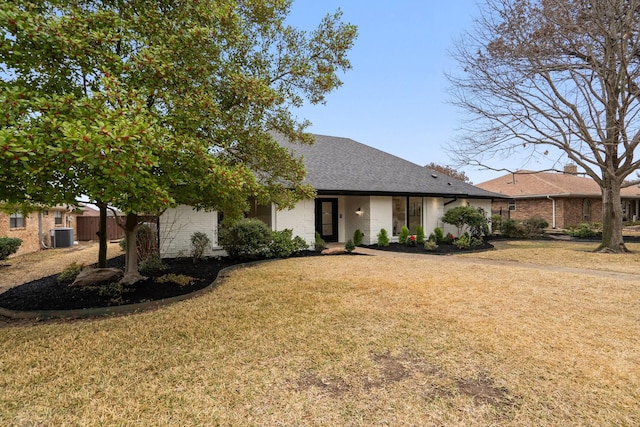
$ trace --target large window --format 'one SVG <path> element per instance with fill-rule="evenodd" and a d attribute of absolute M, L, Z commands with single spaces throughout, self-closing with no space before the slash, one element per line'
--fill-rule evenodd
<path fill-rule="evenodd" d="M 248 218 L 255 218 L 260 220 L 264 223 L 271 228 L 272 227 L 271 216 L 271 205 L 262 205 L 258 204 L 256 200 L 250 200 L 250 209 L 247 215 Z"/>
<path fill-rule="evenodd" d="M 421 197 L 393 197 L 392 201 L 393 211 L 393 235 L 399 235 L 399 234 L 403 225 L 409 228 L 411 234 L 416 234 L 417 227 L 422 225 L 422 205 L 423 201 Z"/>
<path fill-rule="evenodd" d="M 14 214 L 10 214 L 10 228 L 24 228 L 26 223 L 25 220 L 24 216 L 20 213 L 12 213 Z"/>
<path fill-rule="evenodd" d="M 585 199 L 584 198 L 583 203 L 582 222 L 590 222 L 591 220 L 591 207 L 592 203 L 590 199 Z"/>

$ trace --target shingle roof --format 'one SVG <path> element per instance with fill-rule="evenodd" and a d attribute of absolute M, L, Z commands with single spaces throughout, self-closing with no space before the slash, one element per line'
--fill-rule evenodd
<path fill-rule="evenodd" d="M 601 197 L 601 189 L 593 179 L 571 174 L 547 172 L 518 171 L 512 174 L 505 175 L 476 185 L 483 189 L 517 198 L 533 198 L 550 196 L 561 197 L 591 196 L 596 197 Z M 621 195 L 626 198 L 640 198 L 640 189 L 636 186 L 621 189 Z"/>
<path fill-rule="evenodd" d="M 273 135 L 277 142 L 290 149 L 294 155 L 303 157 L 307 173 L 305 182 L 312 185 L 319 193 L 353 194 L 404 195 L 485 198 L 501 198 L 501 196 L 455 179 L 382 151 L 347 138 L 318 135 L 314 135 L 316 142 L 312 145 L 291 144 L 281 135 Z"/>

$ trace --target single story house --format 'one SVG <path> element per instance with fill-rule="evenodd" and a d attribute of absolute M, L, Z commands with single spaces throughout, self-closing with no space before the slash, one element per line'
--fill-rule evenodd
<path fill-rule="evenodd" d="M 347 242 L 358 228 L 364 234 L 363 244 L 374 244 L 381 229 L 385 229 L 392 241 L 396 240 L 401 228 L 405 224 L 414 234 L 418 226 L 422 226 L 427 236 L 438 226 L 455 235 L 456 229 L 441 222 L 442 215 L 451 208 L 466 204 L 482 208 L 490 215 L 492 200 L 503 196 L 471 185 L 350 139 L 330 136 L 316 135 L 314 145 L 292 144 L 280 135 L 274 135 L 279 144 L 289 148 L 294 155 L 303 158 L 306 170 L 306 181 L 318 192 L 314 199 L 300 201 L 292 210 L 278 210 L 273 206 L 253 206 L 248 216 L 259 218 L 274 230 L 293 229 L 293 235 L 302 237 L 313 247 L 317 231 L 326 242 Z M 190 252 L 190 236 L 197 231 L 206 233 L 213 244 L 212 251 L 218 250 L 218 216 L 216 212 L 195 211 L 190 206 L 179 206 L 163 213 L 159 220 L 160 253 L 164 258 L 185 255 Z"/>
<path fill-rule="evenodd" d="M 494 198 L 491 210 L 493 215 L 500 215 L 505 219 L 522 220 L 536 216 L 544 218 L 552 228 L 567 228 L 582 223 L 602 222 L 602 192 L 597 183 L 589 177 L 579 176 L 575 165 L 567 165 L 563 173 L 549 172 L 518 171 L 476 185 L 485 190 L 501 194 L 508 198 Z M 624 220 L 637 220 L 640 213 L 640 187 L 632 186 L 621 189 Z"/>
<path fill-rule="evenodd" d="M 55 246 L 55 239 L 56 233 L 64 239 L 66 245 L 70 241 L 73 245 L 76 223 L 75 218 L 77 214 L 73 208 L 62 206 L 55 206 L 28 214 L 29 215 L 19 212 L 8 214 L 0 212 L 0 236 L 4 237 L 19 238 L 23 241 L 17 253 L 18 254 L 23 254 L 49 248 Z"/>
<path fill-rule="evenodd" d="M 447 210 L 460 205 L 470 205 L 482 208 L 490 215 L 492 200 L 503 196 L 457 180 L 385 152 L 347 138 L 316 135 L 314 145 L 292 144 L 280 135 L 273 135 L 280 144 L 290 149 L 293 154 L 303 158 L 306 170 L 306 182 L 316 189 L 317 194 L 314 199 L 302 200 L 291 210 L 279 210 L 272 206 L 253 206 L 248 216 L 261 219 L 274 230 L 292 229 L 294 236 L 301 236 L 313 247 L 317 231 L 326 242 L 347 242 L 358 228 L 364 234 L 363 244 L 374 244 L 381 229 L 386 229 L 393 242 L 405 224 L 414 234 L 418 226 L 422 226 L 427 236 L 437 227 L 455 234 L 455 227 L 443 225 L 441 218 Z M 159 219 L 160 254 L 164 257 L 172 257 L 190 253 L 190 236 L 197 231 L 207 233 L 213 243 L 213 250 L 219 249 L 217 244 L 218 216 L 215 212 L 194 211 L 190 206 L 180 206 L 166 211 Z"/>

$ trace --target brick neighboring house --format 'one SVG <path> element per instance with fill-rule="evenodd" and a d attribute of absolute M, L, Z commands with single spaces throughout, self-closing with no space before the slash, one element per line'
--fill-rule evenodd
<path fill-rule="evenodd" d="M 33 212 L 27 215 L 20 213 L 8 214 L 0 212 L 0 236 L 5 237 L 19 238 L 23 241 L 17 253 L 18 254 L 23 254 L 37 251 L 45 247 L 51 247 L 51 230 L 58 228 L 73 228 L 75 237 L 76 222 L 75 218 L 77 214 L 71 209 L 61 206 L 57 206 L 39 211 Z"/>
<path fill-rule="evenodd" d="M 522 220 L 536 216 L 544 218 L 552 228 L 566 228 L 587 222 L 602 222 L 602 195 L 599 185 L 592 179 L 587 177 L 579 176 L 575 165 L 569 165 L 565 167 L 564 173 L 520 171 L 478 184 L 477 187 L 511 197 L 511 199 L 494 199 L 492 203 L 492 215 L 500 215 L 505 219 Z M 631 220 L 640 218 L 640 188 L 633 186 L 621 189 L 624 220 Z"/>

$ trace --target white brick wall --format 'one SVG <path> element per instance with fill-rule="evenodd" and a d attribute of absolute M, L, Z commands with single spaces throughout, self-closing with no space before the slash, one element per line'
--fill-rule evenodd
<path fill-rule="evenodd" d="M 218 244 L 218 216 L 216 212 L 197 211 L 189 206 L 181 205 L 173 209 L 167 209 L 160 218 L 160 257 L 167 258 L 182 256 L 190 256 L 191 252 L 191 235 L 195 232 L 202 232 L 208 235 L 211 242 L 210 246 L 204 255 L 209 256 L 216 255 L 219 249 Z"/>

